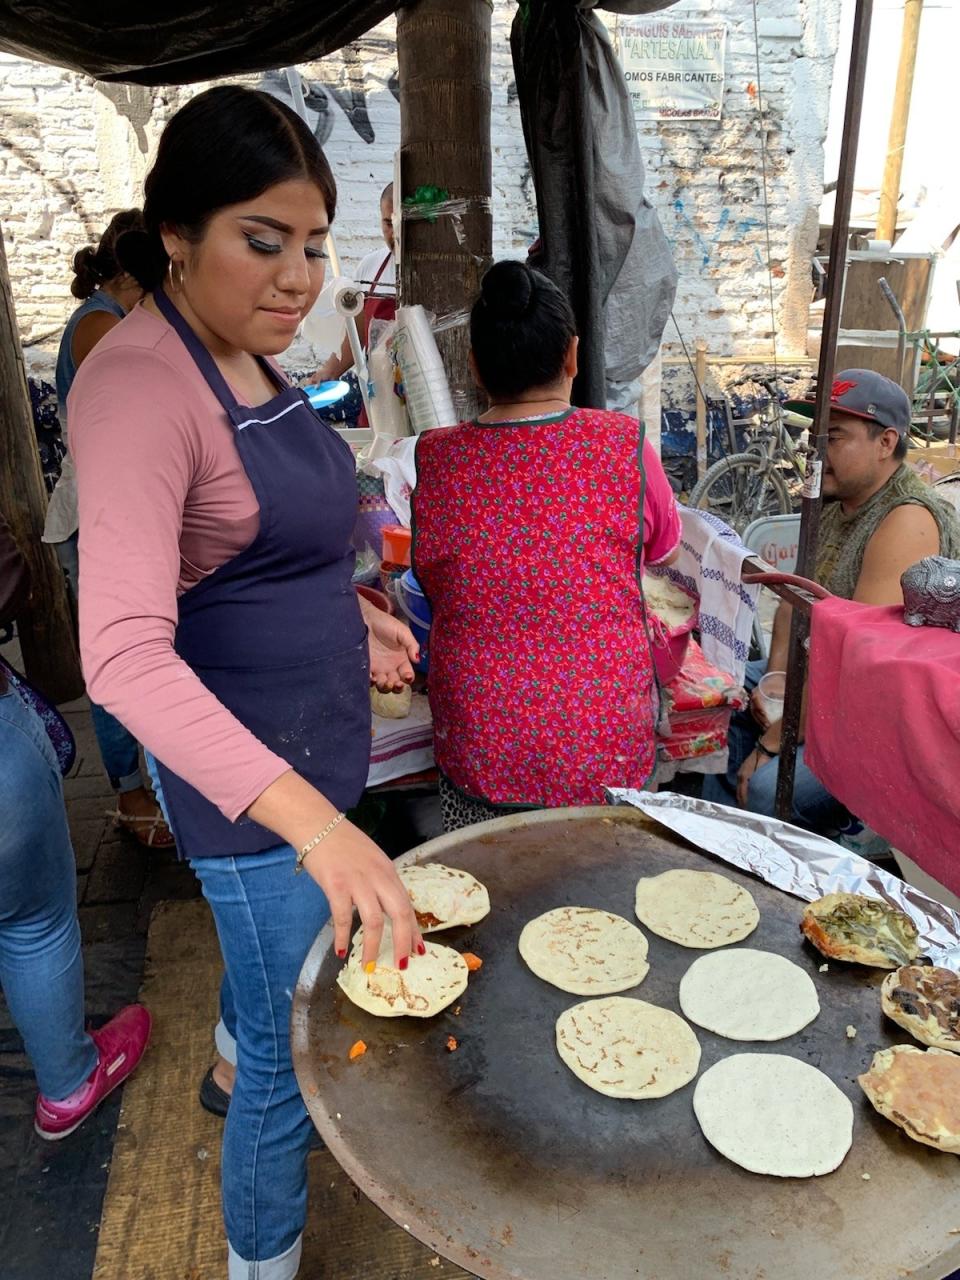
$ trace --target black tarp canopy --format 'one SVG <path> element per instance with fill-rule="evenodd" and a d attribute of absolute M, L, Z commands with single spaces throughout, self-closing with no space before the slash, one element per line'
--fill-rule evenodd
<path fill-rule="evenodd" d="M 253 72 L 316 60 L 351 42 L 402 7 L 396 0 L 260 0 L 256 3 L 228 3 L 223 0 L 167 0 L 157 5 L 130 4 L 130 0 L 0 0 L 0 48 L 23 57 L 59 65 L 104 80 L 153 85 L 183 83 Z M 675 0 L 604 0 L 603 9 L 624 14 L 640 14 L 668 7 Z M 594 8 L 594 0 L 550 0 L 558 10 Z M 529 7 L 529 0 L 520 0 L 521 11 Z"/>
<path fill-rule="evenodd" d="M 519 102 L 536 191 L 543 253 L 539 263 L 572 299 L 582 343 L 582 372 L 575 392 L 580 405 L 604 406 L 610 385 L 626 401 L 657 348 L 673 301 L 677 277 L 659 220 L 643 193 L 643 168 L 626 85 L 603 30 L 591 9 L 637 15 L 668 8 L 674 0 L 555 0 L 518 0 L 513 43 Z M 133 5 L 127 0 L 0 0 L 0 50 L 82 72 L 101 80 L 153 85 L 186 83 L 289 66 L 317 60 L 356 39 L 402 6 L 394 0 L 264 0 L 254 4 L 173 0 L 151 6 Z"/>

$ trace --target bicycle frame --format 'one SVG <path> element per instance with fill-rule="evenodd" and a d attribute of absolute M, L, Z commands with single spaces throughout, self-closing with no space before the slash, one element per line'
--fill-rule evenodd
<path fill-rule="evenodd" d="M 803 482 L 805 475 L 805 458 L 791 436 L 787 426 L 782 405 L 771 384 L 765 384 L 770 399 L 753 433 L 753 438 L 747 441 L 743 451 L 749 453 L 757 453 L 774 466 L 786 463 L 799 481 Z M 805 421 L 794 415 L 797 421 Z"/>

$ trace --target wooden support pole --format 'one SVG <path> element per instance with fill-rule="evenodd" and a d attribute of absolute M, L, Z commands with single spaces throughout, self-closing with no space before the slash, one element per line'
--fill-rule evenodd
<path fill-rule="evenodd" d="M 696 396 L 696 456 L 698 481 L 702 479 L 707 469 L 708 460 L 707 453 L 707 407 L 702 388 L 705 382 L 707 371 L 707 347 L 704 339 L 697 339 L 695 346 Z"/>
<path fill-rule="evenodd" d="M 887 151 L 880 198 L 877 228 L 877 240 L 895 241 L 903 160 L 919 37 L 923 0 L 905 0 L 901 47 L 891 118 Z"/>
<path fill-rule="evenodd" d="M 52 702 L 65 702 L 82 695 L 83 684 L 64 576 L 53 548 L 41 542 L 47 503 L 9 276 L 2 235 L 0 230 L 0 507 L 30 568 L 31 589 L 26 608 L 17 621 L 26 677 Z"/>
<path fill-rule="evenodd" d="M 491 95 L 491 5 L 489 0 L 417 0 L 401 7 L 396 18 L 401 127 L 400 163 L 401 191 L 396 193 L 395 219 L 403 221 L 400 245 L 400 303 L 406 305 L 420 304 L 440 318 L 468 309 L 479 295 L 481 278 L 492 260 L 492 167 L 490 121 Z M 468 365 L 469 329 L 462 322 L 436 335 L 458 416 L 467 417 L 476 409 L 476 393 Z M 468 205 L 456 218 L 442 214 L 433 219 L 403 217 L 402 202 L 422 187 L 440 188 Z"/>

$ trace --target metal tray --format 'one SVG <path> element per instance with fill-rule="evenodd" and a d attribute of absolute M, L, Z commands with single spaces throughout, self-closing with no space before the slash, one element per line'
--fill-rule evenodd
<path fill-rule="evenodd" d="M 292 1030 L 296 1071 L 311 1115 L 332 1153 L 365 1194 L 431 1248 L 485 1280 L 682 1280 L 723 1275 L 742 1280 L 940 1280 L 960 1264 L 960 1158 L 918 1145 L 874 1112 L 855 1082 L 878 1048 L 911 1040 L 880 1013 L 880 971 L 832 962 L 828 971 L 797 929 L 803 903 L 690 847 L 631 809 L 590 808 L 518 815 L 443 837 L 405 855 L 401 862 L 443 861 L 474 873 L 490 890 L 492 913 L 479 925 L 432 936 L 484 958 L 458 1008 L 426 1020 L 373 1018 L 351 1004 L 336 987 L 331 930 L 324 929 L 307 958 L 294 999 Z M 714 869 L 749 888 L 760 908 L 761 923 L 744 945 L 780 952 L 809 970 L 819 989 L 822 1013 L 810 1027 L 776 1044 L 737 1044 L 696 1027 L 702 1050 L 701 1071 L 734 1051 L 790 1053 L 824 1070 L 854 1101 L 854 1146 L 838 1172 L 816 1179 L 773 1179 L 750 1174 L 718 1155 L 702 1136 L 692 1109 L 693 1084 L 662 1100 L 616 1101 L 590 1090 L 562 1065 L 555 1049 L 554 1020 L 577 999 L 537 979 L 520 960 L 516 943 L 523 924 L 546 909 L 567 904 L 601 907 L 632 919 L 635 880 L 675 867 Z M 631 994 L 678 1012 L 678 982 L 698 953 L 648 933 L 650 974 Z M 369 1045 L 364 1057 L 349 1063 L 347 1050 L 360 1037 Z M 455 1053 L 444 1048 L 451 1033 L 460 1043 Z"/>

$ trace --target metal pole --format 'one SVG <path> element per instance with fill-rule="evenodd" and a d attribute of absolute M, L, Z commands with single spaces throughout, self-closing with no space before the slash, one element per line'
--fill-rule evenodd
<path fill-rule="evenodd" d="M 821 480 L 827 442 L 830 396 L 833 382 L 845 278 L 851 204 L 853 192 L 873 0 L 856 0 L 846 105 L 829 256 L 829 271 L 819 363 L 812 443 L 816 453 L 809 461 L 803 497 L 796 574 L 811 580 L 815 575 L 821 504 Z M 809 632 L 809 619 L 794 608 L 792 616 L 778 776 L 777 809 L 779 817 L 790 822 L 793 814 L 793 789 L 807 661 L 806 643 Z"/>
<path fill-rule="evenodd" d="M 882 276 L 878 281 L 878 286 L 894 313 L 897 320 L 898 326 L 897 365 L 898 376 L 897 381 L 902 387 L 904 379 L 904 367 L 906 351 L 906 323 L 904 314 L 895 295 L 886 279 Z"/>
<path fill-rule="evenodd" d="M 697 477 L 698 481 L 702 479 L 707 469 L 708 461 L 707 436 L 707 407 L 703 391 L 707 370 L 706 354 L 707 350 L 706 341 L 697 338 L 696 345 L 695 366 L 697 383 L 696 394 L 696 445 Z"/>
<path fill-rule="evenodd" d="M 886 159 L 881 191 L 876 235 L 878 240 L 888 240 L 892 245 L 895 240 L 902 168 L 919 36 L 923 0 L 905 0 L 901 47 L 890 126 Z"/>

